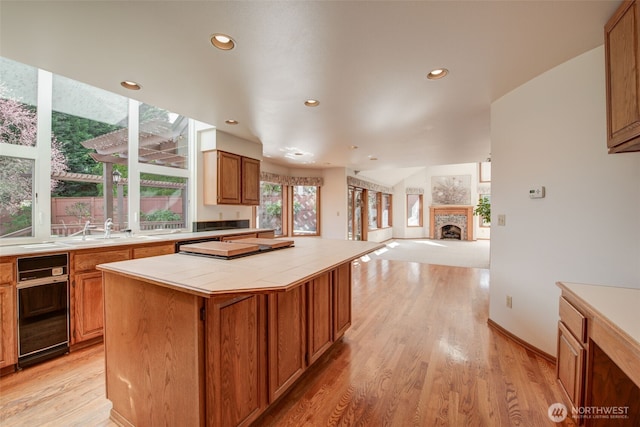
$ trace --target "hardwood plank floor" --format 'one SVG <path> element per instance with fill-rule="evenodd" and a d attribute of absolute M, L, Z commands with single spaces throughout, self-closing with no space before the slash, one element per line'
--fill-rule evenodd
<path fill-rule="evenodd" d="M 319 360 L 286 395 L 255 424 L 261 426 L 556 426 L 547 416 L 548 405 L 557 402 L 566 403 L 555 378 L 555 366 L 508 339 L 487 325 L 489 270 L 434 265 L 378 259 L 354 264 L 353 321 L 344 338 Z M 98 345 L 19 372 L 0 379 L 0 426 L 115 426 L 109 419 L 110 404 L 104 393 L 104 353 Z M 569 417 L 563 425 L 576 425 Z"/>

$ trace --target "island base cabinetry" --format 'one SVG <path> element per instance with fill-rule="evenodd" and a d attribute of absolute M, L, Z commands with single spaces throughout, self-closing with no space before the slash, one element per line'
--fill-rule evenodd
<path fill-rule="evenodd" d="M 135 279 L 105 272 L 104 278 L 106 390 L 107 397 L 113 404 L 111 415 L 113 420 L 122 425 L 133 426 L 172 425 L 195 426 L 204 425 L 204 383 L 203 324 L 200 315 L 203 302 L 201 297 L 157 286 Z"/>
<path fill-rule="evenodd" d="M 237 297 L 217 297 L 207 300 L 206 319 L 206 395 L 207 419 L 206 426 L 246 426 L 256 419 L 267 407 L 266 354 L 266 307 L 264 295 L 245 295 Z"/>
<path fill-rule="evenodd" d="M 315 360 L 329 348 L 348 326 L 351 318 L 350 263 L 346 263 L 333 270 L 319 274 L 308 281 L 284 290 L 259 293 L 227 294 L 204 297 L 109 271 L 104 271 L 105 347 L 107 397 L 113 404 L 112 419 L 123 426 L 163 425 L 213 426 L 218 427 L 250 425 L 287 391 Z"/>

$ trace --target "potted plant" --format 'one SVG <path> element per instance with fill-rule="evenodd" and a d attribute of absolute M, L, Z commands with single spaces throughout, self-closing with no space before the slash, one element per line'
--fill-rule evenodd
<path fill-rule="evenodd" d="M 473 212 L 473 214 L 479 216 L 482 220 L 482 225 L 490 225 L 491 219 L 491 210 L 490 197 L 486 195 L 480 195 L 478 203 Z"/>

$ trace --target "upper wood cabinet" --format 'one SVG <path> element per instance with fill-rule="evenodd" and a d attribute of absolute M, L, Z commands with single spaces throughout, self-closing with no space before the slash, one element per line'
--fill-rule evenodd
<path fill-rule="evenodd" d="M 204 204 L 209 205 L 222 204 L 239 205 L 260 205 L 260 161 L 234 154 L 218 150 L 203 152 L 204 168 Z"/>
<path fill-rule="evenodd" d="M 607 145 L 610 153 L 631 152 L 640 151 L 640 13 L 637 1 L 624 1 L 605 26 L 605 57 L 607 100 Z"/>

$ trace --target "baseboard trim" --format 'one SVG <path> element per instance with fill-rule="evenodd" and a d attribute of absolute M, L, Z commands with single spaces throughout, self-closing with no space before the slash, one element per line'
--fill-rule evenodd
<path fill-rule="evenodd" d="M 491 319 L 487 319 L 487 325 L 503 335 L 508 338 L 530 351 L 531 351 L 542 358 L 554 364 L 557 362 L 556 357 L 553 356 L 543 351 L 518 337 L 502 327 L 495 322 Z"/>

